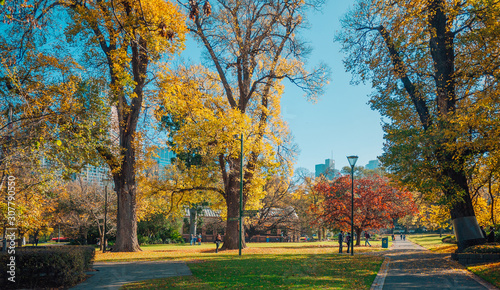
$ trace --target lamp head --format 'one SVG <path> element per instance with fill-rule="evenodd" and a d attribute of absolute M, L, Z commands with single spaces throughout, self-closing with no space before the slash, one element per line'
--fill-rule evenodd
<path fill-rule="evenodd" d="M 354 156 L 355 155 L 351 156 L 347 156 L 348 161 L 351 167 L 353 168 L 355 165 L 357 161 L 358 157 L 359 156 Z"/>

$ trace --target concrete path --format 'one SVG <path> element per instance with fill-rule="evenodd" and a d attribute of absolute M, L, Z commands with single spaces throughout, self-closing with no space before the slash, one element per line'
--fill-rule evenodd
<path fill-rule="evenodd" d="M 450 259 L 450 254 L 442 254 L 434 253 L 420 246 L 409 241 L 395 240 L 393 244 L 392 248 L 383 254 L 386 258 L 377 277 L 372 285 L 371 289 L 375 290 L 384 289 L 449 289 L 498 289 L 466 270 L 456 262 Z"/>
<path fill-rule="evenodd" d="M 94 269 L 99 270 L 97 271 L 87 273 L 93 275 L 80 284 L 70 289 L 84 290 L 93 289 L 118 289 L 122 286 L 127 283 L 145 280 L 168 277 L 192 275 L 192 274 L 186 263 L 182 262 L 158 261 L 148 262 L 133 262 L 111 263 L 94 263 Z"/>

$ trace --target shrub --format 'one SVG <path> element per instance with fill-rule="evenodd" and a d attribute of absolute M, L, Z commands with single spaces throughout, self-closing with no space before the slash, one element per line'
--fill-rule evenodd
<path fill-rule="evenodd" d="M 442 241 L 444 243 L 446 243 L 457 244 L 456 237 L 454 236 L 447 236 L 443 238 Z"/>
<path fill-rule="evenodd" d="M 140 235 L 138 235 L 138 241 L 139 245 L 146 245 L 150 243 L 150 241 L 149 237 Z"/>
<path fill-rule="evenodd" d="M 467 253 L 500 253 L 500 243 L 488 243 L 490 244 L 478 245 L 472 246 L 467 248 L 462 252 Z"/>
<path fill-rule="evenodd" d="M 35 248 L 15 248 L 15 255 L 9 255 L 8 253 L 0 253 L 0 283 L 6 288 L 49 288 L 68 287 L 74 285 L 80 281 L 85 277 L 85 271 L 92 268 L 95 250 L 92 246 L 58 246 L 57 247 Z M 15 283 L 6 280 L 11 276 L 7 273 L 8 269 L 7 264 L 11 256 L 15 256 Z"/>

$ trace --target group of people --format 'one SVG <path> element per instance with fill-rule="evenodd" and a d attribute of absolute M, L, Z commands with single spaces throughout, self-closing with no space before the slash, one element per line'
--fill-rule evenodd
<path fill-rule="evenodd" d="M 348 253 L 352 250 L 351 247 L 351 236 L 349 232 L 347 232 L 344 236 L 344 232 L 341 230 L 338 236 L 339 238 L 338 243 L 339 241 L 339 253 L 342 253 L 343 243 L 345 242 L 347 245 L 347 253 Z M 365 240 L 365 246 L 367 246 L 367 245 L 371 247 L 369 240 L 371 236 L 370 235 L 366 230 L 364 234 Z M 356 238 L 356 236 L 353 237 Z"/>
<path fill-rule="evenodd" d="M 195 234 L 191 234 L 191 240 L 190 245 L 196 245 L 196 242 L 198 242 L 198 245 L 201 245 L 202 237 L 200 233 L 197 237 Z"/>
<path fill-rule="evenodd" d="M 486 239 L 488 243 L 492 243 L 495 242 L 495 234 L 494 229 L 491 225 L 489 229 L 490 230 L 489 234 L 486 234 L 485 230 L 484 230 L 483 226 L 480 226 L 481 231 L 483 235 Z"/>
<path fill-rule="evenodd" d="M 197 237 L 195 234 L 191 234 L 191 240 L 190 245 L 196 245 L 197 241 L 199 246 L 200 244 L 201 246 L 202 236 L 200 233 Z M 220 234 L 217 234 L 216 238 L 215 238 L 214 242 L 216 245 L 216 253 L 218 253 L 218 250 L 220 246 L 221 241 L 222 243 L 222 238 Z"/>

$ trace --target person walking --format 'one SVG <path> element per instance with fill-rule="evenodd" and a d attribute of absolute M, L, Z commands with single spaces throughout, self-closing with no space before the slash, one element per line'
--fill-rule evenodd
<path fill-rule="evenodd" d="M 216 251 L 214 252 L 218 253 L 218 251 L 220 244 L 222 241 L 221 235 L 219 234 L 218 233 L 215 240 L 216 246 Z"/>
<path fill-rule="evenodd" d="M 201 245 L 202 237 L 201 233 L 200 235 L 199 233 L 198 237 L 197 241 L 198 239 L 198 245 Z"/>
<path fill-rule="evenodd" d="M 365 247 L 368 243 L 368 246 L 372 247 L 371 246 L 371 245 L 369 241 L 370 235 L 366 230 L 365 232 Z"/>
<path fill-rule="evenodd" d="M 342 253 L 342 247 L 344 236 L 342 231 L 342 229 L 338 235 L 339 251 L 339 253 Z"/>
<path fill-rule="evenodd" d="M 487 235 L 485 231 L 483 226 L 480 226 L 480 229 L 482 234 L 484 238 L 487 238 Z"/>
<path fill-rule="evenodd" d="M 495 242 L 495 236 L 494 229 L 491 225 L 489 229 L 490 231 L 490 232 L 487 237 L 487 241 L 488 243 L 492 243 Z"/>
<path fill-rule="evenodd" d="M 346 244 L 347 242 L 347 253 L 349 253 L 351 248 L 351 238 L 350 233 L 347 233 L 345 239 Z"/>
<path fill-rule="evenodd" d="M 195 235 L 193 234 L 191 234 L 190 241 L 190 245 L 191 245 L 195 244 L 196 240 Z"/>

